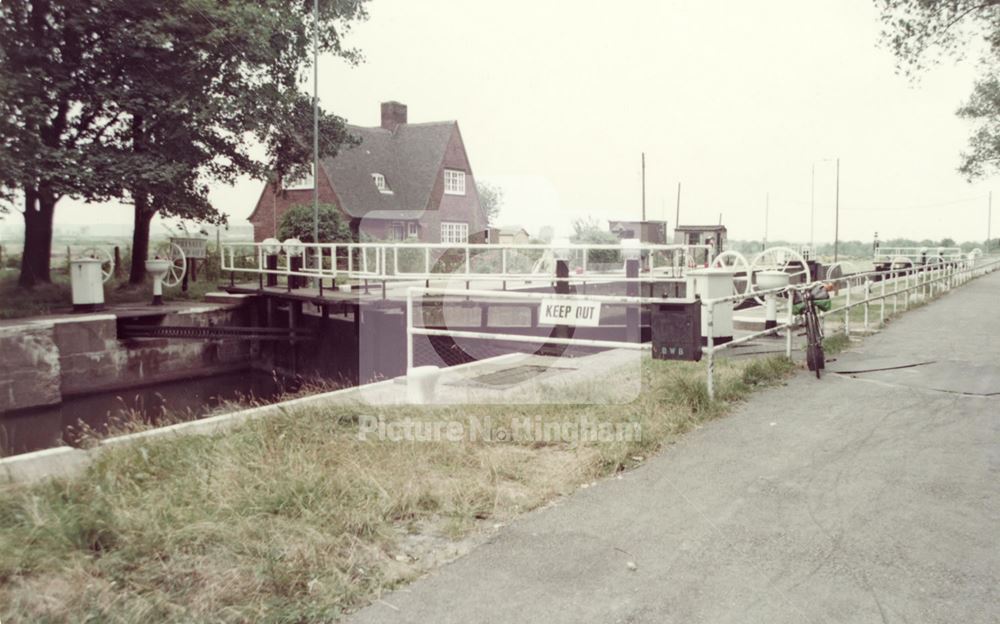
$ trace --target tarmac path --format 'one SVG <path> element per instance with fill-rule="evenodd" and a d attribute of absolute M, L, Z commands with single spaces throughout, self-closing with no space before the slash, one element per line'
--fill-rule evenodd
<path fill-rule="evenodd" d="M 956 289 L 939 300 L 912 311 L 841 356 L 831 367 L 855 374 L 828 374 L 820 381 L 803 371 L 786 385 L 756 394 L 727 417 L 704 425 L 621 479 L 610 478 L 516 521 L 467 556 L 390 595 L 350 618 L 350 622 L 469 623 L 675 622 L 679 623 L 926 622 L 1000 622 L 1000 271 Z"/>

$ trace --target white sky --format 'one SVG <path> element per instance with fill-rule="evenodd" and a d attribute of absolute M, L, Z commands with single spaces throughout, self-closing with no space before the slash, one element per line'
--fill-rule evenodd
<path fill-rule="evenodd" d="M 565 2 L 560 0 L 456 1 L 372 0 L 369 21 L 356 26 L 348 41 L 363 50 L 367 62 L 355 68 L 331 58 L 320 59 L 320 96 L 324 106 L 359 125 L 378 125 L 380 101 L 395 99 L 408 105 L 410 122 L 458 119 L 476 178 L 500 184 L 507 194 L 499 223 L 524 225 L 533 233 L 546 223 L 565 233 L 574 217 L 637 219 L 640 215 L 640 152 L 647 158 L 647 217 L 668 219 L 673 228 L 676 184 L 682 182 L 681 223 L 717 223 L 720 211 L 733 239 L 758 239 L 763 235 L 765 195 L 770 194 L 770 239 L 809 240 L 810 167 L 817 159 L 841 157 L 841 239 L 869 240 L 876 230 L 882 237 L 985 239 L 988 194 L 995 180 L 970 185 L 955 171 L 969 130 L 953 113 L 970 92 L 973 64 L 943 64 L 914 85 L 895 73 L 891 53 L 876 47 L 880 25 L 873 2 L 770 0 L 766 2 L 676 1 Z M 816 240 L 833 239 L 835 166 L 832 161 L 816 164 Z M 213 189 L 213 201 L 237 222 L 249 215 L 263 183 L 249 182 Z M 62 203 L 56 216 L 59 223 L 93 222 L 93 208 Z M 102 210 L 102 222 L 129 222 L 129 208 Z"/>

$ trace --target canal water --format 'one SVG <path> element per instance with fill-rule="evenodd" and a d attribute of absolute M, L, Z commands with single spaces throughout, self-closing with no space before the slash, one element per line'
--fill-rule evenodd
<path fill-rule="evenodd" d="M 260 371 L 245 370 L 238 372 L 158 384 L 114 392 L 105 392 L 71 398 L 57 405 L 0 413 L 0 456 L 8 456 L 61 445 L 79 445 L 89 430 L 101 436 L 118 423 L 138 419 L 153 425 L 200 418 L 226 402 L 253 403 L 270 402 L 283 394 L 297 389 L 292 383 Z"/>

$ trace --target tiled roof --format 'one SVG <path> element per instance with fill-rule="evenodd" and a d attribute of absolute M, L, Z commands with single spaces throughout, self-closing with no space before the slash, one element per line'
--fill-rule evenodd
<path fill-rule="evenodd" d="M 348 132 L 361 141 L 358 145 L 343 148 L 336 157 L 323 160 L 321 164 L 332 184 L 346 212 L 355 217 L 361 217 L 374 210 L 373 218 L 385 218 L 385 211 L 405 211 L 410 215 L 422 213 L 427 207 L 447 146 L 456 127 L 455 121 L 429 123 L 401 124 L 393 132 L 380 127 L 370 128 L 348 125 Z M 392 194 L 380 192 L 371 178 L 373 172 L 382 174 Z"/>

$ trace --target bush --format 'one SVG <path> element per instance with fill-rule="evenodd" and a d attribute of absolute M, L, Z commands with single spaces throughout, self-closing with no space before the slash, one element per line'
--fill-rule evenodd
<path fill-rule="evenodd" d="M 312 206 L 306 205 L 296 205 L 291 208 L 282 216 L 277 233 L 279 240 L 285 240 L 289 238 L 296 238 L 304 242 L 313 242 L 314 210 Z M 319 220 L 319 238 L 321 243 L 352 242 L 352 237 L 348 221 L 336 206 L 327 204 L 321 204 L 318 211 Z"/>

